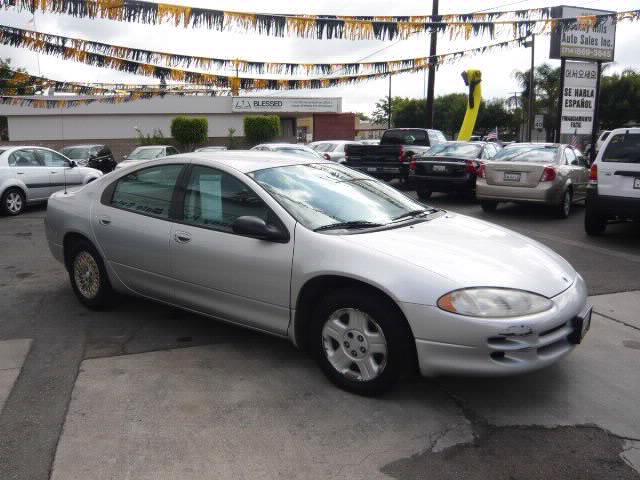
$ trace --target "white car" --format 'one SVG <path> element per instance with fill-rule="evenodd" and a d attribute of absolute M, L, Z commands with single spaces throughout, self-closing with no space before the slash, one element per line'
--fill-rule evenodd
<path fill-rule="evenodd" d="M 47 201 L 53 193 L 66 187 L 83 185 L 103 176 L 102 172 L 96 169 L 78 166 L 75 161 L 49 148 L 34 146 L 0 146 L 0 214 L 15 216 L 21 214 L 27 204 Z"/>
<path fill-rule="evenodd" d="M 194 152 L 213 152 L 226 151 L 228 150 L 226 146 L 206 146 L 208 147 L 203 147 L 195 149 Z"/>
<path fill-rule="evenodd" d="M 342 164 L 345 160 L 345 145 L 358 145 L 362 143 L 357 141 L 335 140 L 334 141 L 328 140 L 326 141 L 319 141 L 308 144 L 309 147 L 321 154 L 325 159 L 334 161 Z"/>
<path fill-rule="evenodd" d="M 135 148 L 128 156 L 123 156 L 124 160 L 116 165 L 116 169 L 124 168 L 134 164 L 140 161 L 146 161 L 169 156 L 179 154 L 178 150 L 175 147 L 167 145 L 153 145 L 151 146 L 143 146 Z"/>
<path fill-rule="evenodd" d="M 236 151 L 184 154 L 117 171 L 68 196 L 54 194 L 47 209 L 46 234 L 52 254 L 68 269 L 71 285 L 80 302 L 93 309 L 113 303 L 113 291 L 135 294 L 284 338 L 311 352 L 327 376 L 340 387 L 361 394 L 377 394 L 391 387 L 400 376 L 419 370 L 425 375 L 503 375 L 523 373 L 551 365 L 573 350 L 589 328 L 591 313 L 584 280 L 563 258 L 539 243 L 501 227 L 450 212 L 427 207 L 381 181 L 334 162 L 279 153 Z"/>
<path fill-rule="evenodd" d="M 280 152 L 295 155 L 303 158 L 320 160 L 324 158 L 323 156 L 308 146 L 288 143 L 271 143 L 269 144 L 260 144 L 253 147 L 250 151 L 276 152 Z"/>
<path fill-rule="evenodd" d="M 595 162 L 591 165 L 590 183 L 587 189 L 585 220 L 585 229 L 588 235 L 598 235 L 604 233 L 609 222 L 614 221 L 640 220 L 640 128 L 622 128 L 611 131 L 598 153 Z"/>

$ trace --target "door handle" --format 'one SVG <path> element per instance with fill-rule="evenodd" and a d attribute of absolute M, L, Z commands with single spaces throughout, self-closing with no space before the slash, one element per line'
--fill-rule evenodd
<path fill-rule="evenodd" d="M 99 217 L 98 222 L 102 225 L 106 226 L 110 224 L 111 224 L 111 219 L 107 217 Z"/>
<path fill-rule="evenodd" d="M 24 172 L 17 172 L 18 175 L 24 175 Z"/>
<path fill-rule="evenodd" d="M 180 231 L 174 233 L 174 238 L 176 242 L 181 243 L 187 243 L 191 241 L 191 236 L 189 233 Z"/>

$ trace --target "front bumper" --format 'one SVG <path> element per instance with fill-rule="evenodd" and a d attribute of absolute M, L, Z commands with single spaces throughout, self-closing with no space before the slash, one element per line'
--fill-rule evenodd
<path fill-rule="evenodd" d="M 506 185 L 489 185 L 485 179 L 478 178 L 476 182 L 476 197 L 480 200 L 506 201 L 536 203 L 552 205 L 556 205 L 560 203 L 562 199 L 563 190 L 560 184 L 553 182 L 540 182 L 536 187 L 522 187 Z"/>
<path fill-rule="evenodd" d="M 576 328 L 575 319 L 588 311 L 586 284 L 580 275 L 576 275 L 576 279 L 570 288 L 553 298 L 554 306 L 549 311 L 530 316 L 510 319 L 485 319 L 456 315 L 441 310 L 436 306 L 428 306 L 404 303 L 400 304 L 409 322 L 416 339 L 416 347 L 420 371 L 425 377 L 450 374 L 488 376 L 499 376 L 517 374 L 532 371 L 551 365 L 573 350 L 576 346 L 569 340 Z"/>

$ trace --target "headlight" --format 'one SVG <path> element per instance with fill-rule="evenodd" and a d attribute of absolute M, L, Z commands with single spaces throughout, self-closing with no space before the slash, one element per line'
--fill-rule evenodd
<path fill-rule="evenodd" d="M 514 317 L 534 314 L 546 311 L 552 308 L 553 302 L 545 297 L 524 291 L 519 290 L 496 288 L 471 288 L 453 291 L 441 297 L 437 303 L 439 308 L 449 312 L 461 315 L 488 318 L 495 318 Z"/>

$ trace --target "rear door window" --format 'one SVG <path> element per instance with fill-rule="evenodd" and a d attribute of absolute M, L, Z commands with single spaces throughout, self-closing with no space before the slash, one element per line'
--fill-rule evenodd
<path fill-rule="evenodd" d="M 621 163 L 627 163 L 640 164 L 640 134 L 623 133 L 612 136 L 607 145 L 602 157 L 602 162 Z"/>
<path fill-rule="evenodd" d="M 14 151 L 9 157 L 8 162 L 9 166 L 22 167 L 39 167 L 44 166 L 44 162 L 41 162 L 39 158 L 37 158 L 33 150 L 26 149 Z"/>

